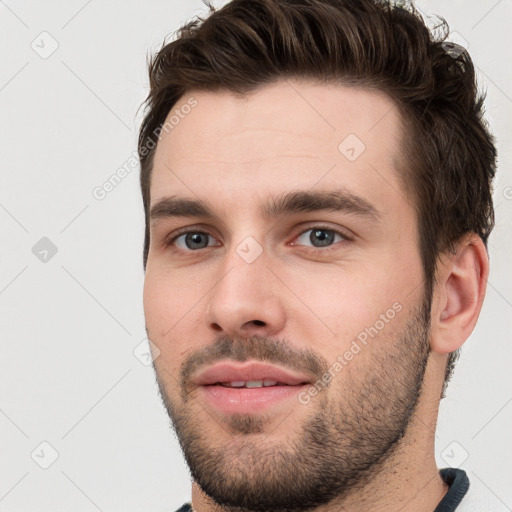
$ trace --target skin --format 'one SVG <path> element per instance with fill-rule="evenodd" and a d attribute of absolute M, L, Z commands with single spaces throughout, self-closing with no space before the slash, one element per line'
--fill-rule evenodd
<path fill-rule="evenodd" d="M 434 455 L 434 438 L 440 397 L 448 353 L 461 346 L 474 328 L 482 304 L 488 272 L 487 254 L 480 238 L 471 235 L 460 241 L 457 251 L 440 257 L 432 304 L 425 304 L 422 266 L 418 246 L 418 227 L 412 198 L 407 196 L 401 178 L 401 118 L 391 99 L 382 93 L 337 85 L 321 85 L 306 81 L 279 81 L 244 97 L 220 92 L 189 91 L 173 108 L 173 112 L 194 96 L 198 105 L 158 142 L 151 184 L 151 207 L 168 195 L 204 200 L 218 218 L 158 218 L 150 223 L 151 237 L 144 288 L 144 306 L 148 336 L 160 352 L 153 363 L 162 395 L 193 476 L 192 503 L 197 512 L 242 510 L 389 511 L 401 510 L 433 511 L 448 489 L 439 476 Z M 210 408 L 192 384 L 192 370 L 223 359 L 264 360 L 310 372 L 318 379 L 367 327 L 373 326 L 396 303 L 402 308 L 306 405 L 293 398 L 265 413 L 231 416 Z M 324 211 L 304 212 L 267 220 L 260 207 L 271 198 L 295 190 L 333 191 L 342 188 L 367 200 L 378 212 L 378 221 L 345 212 Z M 187 247 L 184 236 L 167 247 L 164 242 L 180 228 L 197 228 L 210 246 L 200 249 Z M 348 134 L 355 134 L 367 147 L 355 161 L 349 161 L 337 148 Z M 262 252 L 252 263 L 245 262 L 236 249 L 248 235 L 258 242 Z M 342 233 L 329 245 L 315 250 L 311 236 L 316 226 Z"/>

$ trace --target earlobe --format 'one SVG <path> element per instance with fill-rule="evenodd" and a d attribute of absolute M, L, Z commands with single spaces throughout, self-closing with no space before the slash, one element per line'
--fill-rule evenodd
<path fill-rule="evenodd" d="M 485 293 L 489 269 L 488 255 L 484 244 L 480 237 L 474 235 L 462 240 L 454 254 L 449 254 L 438 264 L 437 283 L 432 309 L 431 340 L 431 350 L 440 353 L 447 353 L 455 351 L 465 342 L 473 330 L 480 313 Z"/>

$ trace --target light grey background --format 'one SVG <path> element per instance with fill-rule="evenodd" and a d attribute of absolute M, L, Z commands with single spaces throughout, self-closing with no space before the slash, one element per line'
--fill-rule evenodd
<path fill-rule="evenodd" d="M 141 113 L 136 111 L 147 94 L 146 54 L 159 48 L 163 40 L 191 16 L 207 12 L 201 1 L 118 1 L 18 2 L 0 0 L 0 135 L 1 161 L 0 214 L 2 237 L 0 268 L 1 354 L 0 365 L 0 511 L 173 511 L 190 498 L 190 477 L 158 395 L 151 366 L 143 365 L 146 350 L 142 298 L 143 211 L 138 182 L 138 165 L 132 165 Z M 417 3 L 425 14 L 442 13 L 457 36 L 467 41 L 483 86 L 488 89 L 487 116 L 499 141 L 500 166 L 495 188 L 497 223 L 490 241 L 491 271 L 486 300 L 478 326 L 464 347 L 446 398 L 442 401 L 436 443 L 438 467 L 459 466 L 467 470 L 471 481 L 496 504 L 494 510 L 512 510 L 512 398 L 511 355 L 512 282 L 510 267 L 512 212 L 511 131 L 512 107 L 510 24 L 512 12 L 512 0 L 452 1 L 431 0 Z M 102 201 L 94 198 L 93 191 L 124 165 L 131 171 Z M 58 250 L 54 256 L 48 241 L 39 241 L 46 236 Z"/>

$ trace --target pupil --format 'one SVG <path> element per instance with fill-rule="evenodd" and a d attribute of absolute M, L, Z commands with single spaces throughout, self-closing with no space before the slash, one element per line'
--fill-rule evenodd
<path fill-rule="evenodd" d="M 195 248 L 203 248 L 207 246 L 208 245 L 207 240 L 207 235 L 203 233 L 189 233 L 186 237 L 185 241 L 188 248 L 192 249 Z M 201 238 L 203 238 L 203 241 L 201 241 Z"/>
<path fill-rule="evenodd" d="M 313 230 L 310 236 L 310 240 L 313 244 L 321 247 L 330 245 L 334 240 L 334 235 L 332 230 L 327 230 L 322 229 L 322 230 Z M 313 238 L 317 238 L 316 240 Z M 319 242 L 318 244 L 315 242 Z"/>

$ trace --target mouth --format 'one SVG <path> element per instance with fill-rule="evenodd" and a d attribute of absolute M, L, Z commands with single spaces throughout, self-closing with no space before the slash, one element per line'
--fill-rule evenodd
<path fill-rule="evenodd" d="M 278 386 L 291 386 L 293 385 L 270 379 L 263 379 L 265 380 L 260 380 L 242 381 L 244 380 L 225 382 L 219 382 L 212 384 L 207 384 L 207 386 L 221 386 L 231 388 L 249 388 L 249 389 L 273 387 Z M 298 385 L 307 384 L 309 383 L 305 382 Z"/>
<path fill-rule="evenodd" d="M 295 404 L 299 405 L 297 395 L 309 387 L 313 381 L 313 376 L 303 373 L 297 373 L 286 368 L 256 361 L 242 363 L 235 361 L 224 361 L 206 368 L 200 372 L 193 381 L 200 391 L 200 399 L 212 410 L 226 414 L 252 414 L 266 410 L 271 410 L 276 413 L 292 406 L 295 397 Z"/>
<path fill-rule="evenodd" d="M 223 385 L 227 387 L 245 387 L 249 388 L 268 387 L 283 385 L 294 386 L 314 381 L 311 375 L 303 373 L 294 372 L 286 368 L 261 362 L 253 361 L 242 363 L 231 361 L 223 361 L 208 367 L 199 372 L 192 380 L 194 384 L 199 386 L 216 385 Z"/>

